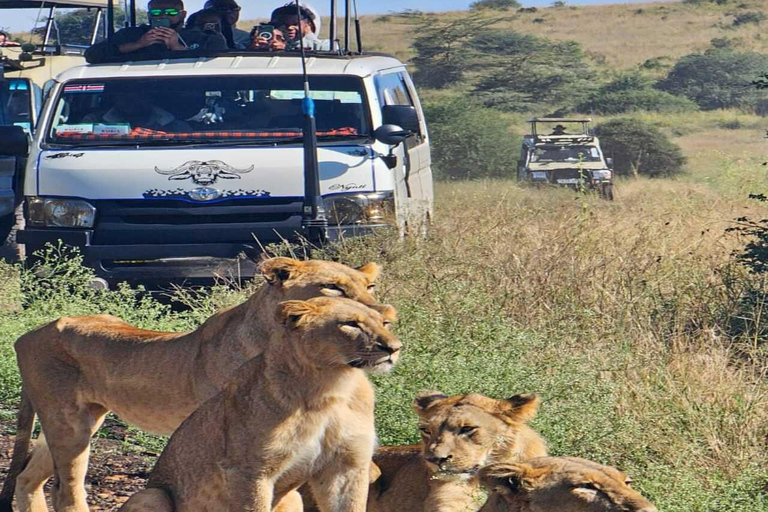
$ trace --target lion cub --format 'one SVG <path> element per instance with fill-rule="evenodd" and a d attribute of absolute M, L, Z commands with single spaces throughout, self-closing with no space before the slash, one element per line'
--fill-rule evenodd
<path fill-rule="evenodd" d="M 567 457 L 541 457 L 518 463 L 496 464 L 483 468 L 480 472 L 481 483 L 491 492 L 480 512 L 657 512 L 656 507 L 629 486 L 630 482 L 626 475 L 612 467 L 602 465 L 583 459 Z"/>
<path fill-rule="evenodd" d="M 288 301 L 280 304 L 278 316 L 285 327 L 276 331 L 262 355 L 244 364 L 223 391 L 202 405 L 174 433 L 149 478 L 147 489 L 136 494 L 121 508 L 121 512 L 269 512 L 275 502 L 307 481 L 324 512 L 361 512 L 365 511 L 369 480 L 369 469 L 375 441 L 374 422 L 374 391 L 364 372 L 389 370 L 398 359 L 401 343 L 388 329 L 386 320 L 381 314 L 357 302 L 339 298 L 317 298 L 306 301 Z"/>
<path fill-rule="evenodd" d="M 382 474 L 369 491 L 368 512 L 473 512 L 480 508 L 479 485 L 476 474 L 480 468 L 492 462 L 513 461 L 546 455 L 545 441 L 525 423 L 535 416 L 539 403 L 537 395 L 517 395 L 505 400 L 498 400 L 477 394 L 469 394 L 450 397 L 434 391 L 420 395 L 412 404 L 419 417 L 422 436 L 422 446 L 382 447 L 373 459 Z"/>

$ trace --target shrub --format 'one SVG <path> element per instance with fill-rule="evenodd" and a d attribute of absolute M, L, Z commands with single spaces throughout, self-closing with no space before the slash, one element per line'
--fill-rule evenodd
<path fill-rule="evenodd" d="M 596 91 L 588 100 L 577 107 L 579 112 L 590 112 L 608 115 L 642 110 L 646 111 L 669 112 L 683 112 L 696 110 L 698 105 L 686 98 L 672 95 L 666 92 L 653 89 L 651 80 L 636 72 L 618 75 L 613 80 Z"/>
<path fill-rule="evenodd" d="M 645 122 L 636 119 L 626 118 L 620 118 L 598 125 L 595 130 L 595 134 L 600 138 L 602 148 L 606 156 L 614 159 L 614 171 L 619 175 L 644 175 L 652 177 L 668 176 L 680 172 L 685 162 L 682 150 L 655 127 Z"/>
<path fill-rule="evenodd" d="M 759 24 L 766 19 L 766 15 L 764 13 L 757 11 L 753 11 L 749 12 L 741 13 L 735 16 L 733 22 L 733 26 L 738 26 L 748 24 Z"/>
<path fill-rule="evenodd" d="M 469 179 L 489 177 L 510 177 L 519 151 L 520 140 L 512 136 L 509 130 L 509 124 L 498 111 L 473 104 L 463 97 L 438 103 L 425 103 L 425 114 L 429 124 L 432 152 L 433 170 L 437 178 L 460 179 Z"/>
<path fill-rule="evenodd" d="M 470 4 L 470 10 L 504 10 L 517 9 L 521 7 L 521 4 L 516 0 L 476 0 Z"/>
<path fill-rule="evenodd" d="M 738 108 L 754 110 L 760 99 L 765 98 L 765 93 L 750 86 L 755 79 L 768 68 L 768 55 L 759 54 L 754 52 L 736 52 L 729 49 L 714 49 L 701 54 L 693 54 L 681 58 L 670 71 L 666 78 L 655 85 L 659 89 L 677 95 L 685 96 L 695 102 L 702 108 L 707 110 L 731 108 Z"/>

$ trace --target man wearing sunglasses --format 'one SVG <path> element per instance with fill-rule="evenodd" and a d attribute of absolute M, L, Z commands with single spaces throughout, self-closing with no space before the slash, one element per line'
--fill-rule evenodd
<path fill-rule="evenodd" d="M 241 8 L 234 0 L 207 0 L 203 9 L 215 11 L 221 15 L 222 27 L 222 33 L 227 41 L 227 46 L 231 49 L 245 49 L 250 43 L 250 33 L 244 30 L 238 29 L 236 25 L 239 20 Z"/>
<path fill-rule="evenodd" d="M 136 59 L 149 59 L 161 55 L 168 50 L 179 51 L 187 49 L 187 45 L 178 32 L 183 28 L 186 13 L 182 0 L 150 0 L 148 7 L 148 16 L 149 24 L 136 27 L 128 27 L 118 31 L 110 41 L 103 41 L 92 46 L 85 53 L 86 61 L 93 64 L 107 62 L 123 54 L 137 54 Z"/>

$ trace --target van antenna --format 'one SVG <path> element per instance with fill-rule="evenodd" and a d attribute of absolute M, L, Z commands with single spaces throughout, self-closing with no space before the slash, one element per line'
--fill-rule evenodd
<path fill-rule="evenodd" d="M 302 216 L 302 227 L 310 241 L 325 241 L 327 233 L 328 221 L 325 215 L 325 210 L 320 192 L 320 185 L 317 146 L 317 140 L 314 99 L 311 97 L 308 77 L 306 52 L 304 40 L 304 23 L 301 6 L 299 0 L 295 0 L 299 24 L 299 37 L 301 56 L 304 91 L 302 106 L 304 116 L 303 133 L 304 163 L 304 202 Z"/>
<path fill-rule="evenodd" d="M 358 53 L 362 54 L 363 50 L 362 46 L 362 42 L 361 27 L 360 20 L 358 12 L 358 4 L 357 0 L 353 0 L 355 26 L 356 38 Z"/>

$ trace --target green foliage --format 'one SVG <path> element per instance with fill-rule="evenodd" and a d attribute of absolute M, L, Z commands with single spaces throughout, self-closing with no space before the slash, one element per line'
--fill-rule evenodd
<path fill-rule="evenodd" d="M 672 94 L 684 96 L 695 102 L 703 109 L 708 110 L 730 108 L 737 108 L 754 110 L 760 100 L 766 97 L 765 93 L 750 86 L 755 79 L 768 68 L 768 55 L 759 54 L 754 52 L 738 52 L 727 49 L 714 49 L 701 54 L 694 54 L 682 57 L 670 71 L 667 77 L 657 84 L 657 88 Z"/>
<path fill-rule="evenodd" d="M 727 4 L 731 0 L 683 0 L 683 4 L 699 5 L 710 4 L 723 5 Z"/>
<path fill-rule="evenodd" d="M 652 177 L 668 176 L 680 172 L 685 162 L 682 150 L 654 126 L 640 120 L 628 118 L 619 118 L 598 125 L 595 130 L 595 134 L 600 138 L 601 146 L 606 156 L 614 159 L 614 171 L 619 175 L 646 175 Z"/>
<path fill-rule="evenodd" d="M 477 11 L 483 10 L 504 11 L 512 9 L 517 9 L 521 7 L 521 4 L 516 0 L 475 0 L 470 5 L 470 10 Z"/>
<path fill-rule="evenodd" d="M 470 40 L 470 48 L 476 53 L 484 71 L 474 86 L 474 91 L 486 106 L 508 111 L 528 111 L 550 105 L 567 110 L 584 100 L 592 88 L 594 73 L 586 62 L 584 53 L 579 44 L 571 41 L 554 42 L 540 37 L 509 31 L 494 30 L 480 33 Z"/>
<path fill-rule="evenodd" d="M 472 179 L 490 177 L 510 177 L 519 151 L 520 141 L 518 137 L 513 137 L 509 130 L 509 122 L 497 111 L 476 105 L 464 98 L 459 98 L 437 103 L 424 103 L 425 115 L 429 125 L 432 153 L 433 170 L 437 178 L 452 179 Z"/>
<path fill-rule="evenodd" d="M 697 110 L 698 106 L 689 99 L 673 95 L 666 92 L 653 89 L 651 80 L 638 72 L 631 72 L 618 75 L 610 82 L 601 87 L 591 95 L 587 101 L 579 105 L 576 110 L 580 112 L 588 112 L 606 115 L 618 114 L 642 110 L 646 111 L 667 112 L 683 112 Z"/>
<path fill-rule="evenodd" d="M 96 14 L 95 10 L 77 9 L 72 11 L 57 15 L 55 19 L 57 30 L 53 31 L 54 40 L 62 44 L 68 44 L 89 45 L 96 20 Z M 115 11 L 116 30 L 122 27 L 125 19 L 125 13 L 120 7 L 116 6 Z M 138 23 L 147 23 L 147 11 L 142 9 L 137 9 L 137 19 Z M 106 14 L 104 14 L 100 23 L 97 41 L 103 39 L 104 27 L 106 20 Z"/>
<path fill-rule="evenodd" d="M 729 229 L 728 231 L 734 231 L 747 236 L 749 240 L 742 251 L 738 255 L 739 260 L 749 268 L 751 272 L 758 274 L 768 274 L 768 218 L 761 219 L 757 221 L 750 220 L 748 217 L 741 217 L 737 219 L 738 225 Z M 763 194 L 750 194 L 750 198 L 762 202 L 768 202 L 768 197 Z"/>
<path fill-rule="evenodd" d="M 740 13 L 735 16 L 733 20 L 733 26 L 737 26 L 749 24 L 759 24 L 766 19 L 766 15 L 762 12 L 756 11 L 749 11 L 751 12 Z"/>

